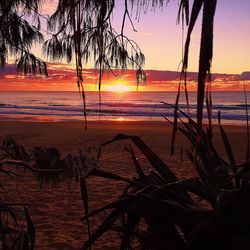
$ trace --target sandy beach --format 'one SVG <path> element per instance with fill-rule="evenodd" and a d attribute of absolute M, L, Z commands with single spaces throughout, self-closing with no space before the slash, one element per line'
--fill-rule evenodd
<path fill-rule="evenodd" d="M 93 146 L 97 148 L 100 144 L 112 139 L 116 135 L 120 133 L 140 136 L 160 158 L 164 160 L 180 179 L 188 178 L 196 175 L 186 156 L 181 162 L 181 151 L 185 151 L 189 146 L 186 140 L 181 135 L 177 135 L 176 150 L 174 157 L 170 157 L 170 144 L 172 128 L 165 122 L 127 122 L 123 121 L 117 122 L 106 121 L 96 122 L 89 122 L 87 130 L 84 130 L 83 123 L 77 122 L 22 122 L 0 121 L 0 138 L 2 142 L 4 136 L 9 135 L 30 151 L 34 146 L 47 147 L 57 147 L 63 155 L 80 151 L 87 152 L 89 147 Z M 8 187 L 8 192 L 4 192 L 3 199 L 9 202 L 28 203 L 30 206 L 29 210 L 33 221 L 36 227 L 36 250 L 51 250 L 58 249 L 63 250 L 78 249 L 87 237 L 87 232 L 85 224 L 80 221 L 80 217 L 84 215 L 84 212 L 78 183 L 60 183 L 56 189 L 49 187 L 40 189 L 31 174 L 18 171 L 20 177 L 17 177 L 15 181 L 0 176 L 0 183 Z M 124 150 L 125 145 L 132 144 L 130 141 L 112 143 L 103 149 L 100 164 L 100 168 L 127 177 L 134 177 L 133 167 L 129 153 Z M 101 178 L 92 177 L 88 179 L 88 184 L 90 197 L 90 210 L 97 208 L 119 197 L 124 187 L 124 183 L 105 180 Z M 225 126 L 225 130 L 229 133 L 229 138 L 232 143 L 236 158 L 239 162 L 244 159 L 246 148 L 246 128 L 238 126 Z M 107 233 L 95 244 L 93 249 L 119 249 L 118 243 L 118 236 L 114 233 Z M 215 127 L 214 132 L 215 144 L 226 158 L 218 128 Z M 145 159 L 137 150 L 136 153 L 145 170 L 150 168 L 149 164 Z M 93 230 L 107 214 L 103 214 L 92 220 Z"/>

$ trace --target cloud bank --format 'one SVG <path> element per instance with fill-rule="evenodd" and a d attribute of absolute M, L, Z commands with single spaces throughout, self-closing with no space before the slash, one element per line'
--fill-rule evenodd
<path fill-rule="evenodd" d="M 48 64 L 49 77 L 47 78 L 40 76 L 27 76 L 25 77 L 17 74 L 15 65 L 6 65 L 6 67 L 0 69 L 0 91 L 77 91 L 75 70 L 71 65 L 61 64 Z M 138 88 L 144 91 L 176 91 L 179 82 L 180 74 L 174 71 L 146 70 L 147 80 L 145 85 Z M 244 88 L 244 84 L 249 85 L 250 83 L 250 72 L 244 72 L 241 74 L 213 74 L 212 81 L 212 91 L 242 91 Z M 136 72 L 133 70 L 127 70 L 125 71 L 114 71 L 119 76 L 115 77 L 112 73 L 105 72 L 104 75 L 102 85 L 103 90 L 105 90 L 105 86 L 117 84 L 121 82 L 126 85 L 131 86 L 135 86 L 136 90 Z M 92 91 L 97 90 L 98 72 L 93 69 L 84 69 L 83 72 L 85 88 L 88 91 Z M 197 73 L 191 72 L 187 74 L 188 84 L 188 89 L 192 91 L 196 90 L 197 84 Z"/>

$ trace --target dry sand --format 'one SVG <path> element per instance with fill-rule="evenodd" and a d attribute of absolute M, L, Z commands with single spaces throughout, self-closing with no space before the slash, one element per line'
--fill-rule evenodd
<path fill-rule="evenodd" d="M 97 147 L 102 143 L 112 139 L 116 134 L 121 133 L 140 136 L 151 148 L 155 152 L 164 160 L 180 179 L 191 177 L 195 175 L 192 167 L 185 156 L 183 162 L 180 161 L 180 151 L 188 148 L 188 143 L 183 137 L 179 135 L 176 142 L 176 151 L 175 156 L 170 157 L 170 151 L 171 127 L 164 122 L 89 122 L 89 126 L 88 130 L 83 130 L 83 124 L 79 122 L 61 122 L 55 123 L 39 122 L 35 123 L 31 122 L 7 122 L 0 122 L 0 140 L 6 135 L 12 136 L 17 142 L 22 144 L 30 151 L 34 146 L 49 147 L 57 147 L 63 155 L 70 153 L 76 152 L 80 149 L 86 152 L 89 146 L 93 146 Z M 49 187 L 39 189 L 33 177 L 29 174 L 24 175 L 20 172 L 21 177 L 17 177 L 15 181 L 0 176 L 0 183 L 8 187 L 8 192 L 3 194 L 3 200 L 11 202 L 27 203 L 30 204 L 30 213 L 33 221 L 36 227 L 36 250 L 50 250 L 57 249 L 64 250 L 79 249 L 81 245 L 87 237 L 87 233 L 85 224 L 80 222 L 80 217 L 84 215 L 79 186 L 77 183 L 60 183 L 56 189 Z M 132 144 L 129 140 L 125 142 L 117 142 L 106 147 L 103 151 L 100 164 L 100 168 L 128 177 L 133 177 L 134 173 L 129 154 L 124 149 L 125 145 Z M 90 197 L 90 210 L 97 208 L 119 197 L 124 187 L 123 183 L 110 181 L 99 178 L 92 177 L 88 179 L 88 184 Z M 246 150 L 246 128 L 238 126 L 225 126 L 225 130 L 229 133 L 229 137 L 232 142 L 234 151 L 236 152 L 236 159 L 239 161 L 243 159 Z M 120 249 L 117 245 L 118 237 L 115 233 L 107 233 L 94 245 L 93 249 Z M 215 136 L 216 145 L 225 156 L 217 127 L 215 128 Z M 94 228 L 105 218 L 105 214 L 91 220 Z M 146 170 L 151 167 L 139 152 L 136 153 Z"/>

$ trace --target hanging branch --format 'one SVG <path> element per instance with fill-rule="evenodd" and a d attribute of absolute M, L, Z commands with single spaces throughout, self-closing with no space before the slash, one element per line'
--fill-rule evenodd
<path fill-rule="evenodd" d="M 99 76 L 98 85 L 100 104 L 101 100 L 100 94 L 103 72 L 105 69 L 113 71 L 113 69 L 125 69 L 129 66 L 136 66 L 137 70 L 137 83 L 144 80 L 142 66 L 144 63 L 144 56 L 141 52 L 138 45 L 123 34 L 124 24 L 120 35 L 113 29 L 110 17 L 113 11 L 115 4 L 115 0 L 107 0 L 103 1 L 99 0 L 94 1 L 78 0 L 66 3 L 62 0 L 59 0 L 57 9 L 48 21 L 48 25 L 50 32 L 55 32 L 51 38 L 44 43 L 43 49 L 46 55 L 51 59 L 60 60 L 66 57 L 68 62 L 71 62 L 73 53 L 75 58 L 77 81 L 77 85 L 83 101 L 85 122 L 85 127 L 87 127 L 86 99 L 85 97 L 84 84 L 82 72 L 82 64 L 88 63 L 90 57 L 93 57 L 95 64 L 95 68 L 99 70 Z M 127 2 L 126 0 L 125 18 L 128 17 L 132 23 L 128 10 Z M 72 47 L 74 51 L 72 54 Z"/>
<path fill-rule="evenodd" d="M 72 17 L 71 17 L 73 21 L 72 24 L 73 24 L 74 38 L 75 56 L 76 64 L 77 84 L 79 91 L 80 91 L 83 103 L 83 110 L 85 126 L 85 129 L 87 129 L 87 121 L 86 104 L 86 100 L 84 88 L 83 84 L 82 67 L 82 61 L 81 42 L 81 0 L 77 3 L 73 2 L 72 5 Z"/>
<path fill-rule="evenodd" d="M 47 76 L 48 75 L 46 66 L 45 62 L 31 53 L 30 51 L 32 47 L 35 43 L 39 43 L 43 41 L 43 36 L 40 30 L 40 18 L 41 16 L 38 11 L 40 4 L 40 0 L 23 0 L 21 1 L 0 1 L 0 6 L 0 66 L 4 67 L 6 63 L 9 56 L 15 56 L 19 72 L 25 75 L 28 74 L 38 74 Z M 27 19 L 28 17 L 32 17 L 33 21 L 32 23 L 28 22 Z"/>
<path fill-rule="evenodd" d="M 99 98 L 101 104 L 101 85 L 104 70 L 108 70 L 116 75 L 115 70 L 121 70 L 122 72 L 129 67 L 136 68 L 136 82 L 138 87 L 141 82 L 145 82 L 146 78 L 143 68 L 145 58 L 136 42 L 128 38 L 124 33 L 126 18 L 134 31 L 136 31 L 129 10 L 129 2 L 132 8 L 137 4 L 137 13 L 140 13 L 143 5 L 143 11 L 146 12 L 151 4 L 152 10 L 158 6 L 163 7 L 164 0 L 124 0 L 124 10 L 120 33 L 113 28 L 113 21 L 111 18 L 115 5 L 115 0 L 95 0 L 91 1 L 83 0 L 77 0 L 71 1 L 59 0 L 57 8 L 54 14 L 48 19 L 48 28 L 50 33 L 54 34 L 51 38 L 45 42 L 43 48 L 45 53 L 50 59 L 59 60 L 66 58 L 69 63 L 75 57 L 77 84 L 83 101 L 85 122 L 85 127 L 87 127 L 86 98 L 84 88 L 84 82 L 82 72 L 82 65 L 88 63 L 91 57 L 94 61 L 94 66 L 99 72 L 98 82 Z M 182 7 L 185 11 L 182 16 L 187 18 L 188 8 L 188 0 L 181 0 Z"/>

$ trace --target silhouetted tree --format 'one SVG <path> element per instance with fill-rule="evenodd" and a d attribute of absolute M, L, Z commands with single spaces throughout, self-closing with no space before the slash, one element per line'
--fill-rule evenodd
<path fill-rule="evenodd" d="M 34 44 L 39 43 L 43 41 L 43 36 L 40 30 L 40 19 L 39 8 L 40 0 L 4 0 L 0 2 L 0 66 L 4 66 L 7 62 L 8 56 L 16 56 L 17 60 L 16 61 L 18 69 L 21 73 L 28 74 L 40 74 L 47 75 L 47 70 L 45 62 L 37 57 L 31 53 L 31 49 Z M 33 22 L 29 22 L 30 18 Z"/>
<path fill-rule="evenodd" d="M 115 4 L 119 1 L 111 0 L 58 0 L 57 8 L 53 15 L 48 19 L 48 29 L 51 34 L 51 38 L 44 43 L 43 49 L 48 58 L 54 60 L 59 60 L 65 58 L 69 62 L 75 60 L 78 87 L 81 91 L 84 103 L 84 113 L 86 118 L 86 109 L 84 88 L 82 72 L 83 64 L 88 62 L 90 58 L 94 59 L 94 67 L 99 70 L 99 89 L 100 91 L 103 71 L 107 69 L 114 73 L 113 69 L 125 69 L 130 66 L 136 68 L 137 83 L 146 79 L 142 69 L 144 62 L 144 56 L 135 41 L 129 39 L 124 33 L 124 27 L 126 21 L 130 22 L 135 31 L 131 17 L 131 12 L 135 12 L 135 18 L 139 20 L 141 12 L 146 12 L 150 9 L 154 9 L 158 7 L 162 7 L 169 0 L 124 0 L 124 12 L 120 31 L 114 30 L 111 16 L 114 11 Z M 30 73 L 40 73 L 47 74 L 45 63 L 30 53 L 30 48 L 35 42 L 39 42 L 43 39 L 40 28 L 39 0 L 12 0 L 8 1 L 1 1 L 0 6 L 0 57 L 2 67 L 5 63 L 9 53 L 20 56 L 17 61 L 18 69 L 25 74 Z M 188 29 L 185 47 L 183 62 L 182 74 L 185 86 L 187 85 L 186 76 L 188 68 L 188 58 L 190 41 L 192 32 L 201 11 L 203 11 L 202 28 L 199 63 L 197 109 L 197 120 L 200 127 L 202 124 L 203 105 L 205 92 L 205 83 L 210 77 L 210 72 L 213 50 L 213 23 L 217 0 L 194 0 L 190 19 L 189 16 L 189 0 L 180 0 L 178 16 L 178 21 L 182 21 L 182 25 L 188 25 Z M 26 19 L 32 15 L 33 21 L 32 26 Z M 176 104 L 178 104 L 178 94 Z"/>

